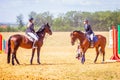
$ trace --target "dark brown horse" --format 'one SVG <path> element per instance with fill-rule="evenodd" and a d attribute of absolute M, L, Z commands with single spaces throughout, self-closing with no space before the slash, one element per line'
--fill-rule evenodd
<path fill-rule="evenodd" d="M 43 44 L 43 40 L 45 36 L 46 32 L 47 33 L 50 35 L 52 35 L 52 32 L 48 23 L 46 25 L 45 23 L 42 27 L 42 28 L 39 29 L 36 33 L 39 37 L 39 39 L 36 43 L 37 48 L 35 49 L 36 48 L 32 48 L 33 42 L 25 36 L 24 35 L 16 34 L 11 36 L 8 41 L 8 53 L 7 62 L 10 63 L 10 56 L 12 53 L 12 65 L 14 65 L 14 58 L 16 60 L 17 64 L 20 64 L 16 56 L 16 53 L 19 47 L 25 48 L 28 49 L 32 49 L 32 56 L 30 61 L 31 65 L 33 60 L 35 50 L 37 49 L 37 61 L 39 65 L 40 63 L 40 59 L 39 58 L 40 54 L 40 50 Z"/>
<path fill-rule="evenodd" d="M 85 52 L 86 52 L 89 47 L 90 49 L 90 43 L 88 39 L 87 39 L 85 34 L 83 32 L 79 31 L 74 31 L 70 34 L 71 38 L 71 44 L 74 45 L 74 44 L 77 39 L 80 41 L 80 45 L 81 55 L 80 53 L 79 58 L 82 57 L 81 59 L 81 63 L 84 64 L 85 60 Z M 103 55 L 103 59 L 102 62 L 104 63 L 105 50 L 106 42 L 106 38 L 104 36 L 100 35 L 97 35 L 95 36 L 99 39 L 94 43 L 94 47 L 96 50 L 96 57 L 94 61 L 95 64 L 96 62 L 100 51 Z"/>

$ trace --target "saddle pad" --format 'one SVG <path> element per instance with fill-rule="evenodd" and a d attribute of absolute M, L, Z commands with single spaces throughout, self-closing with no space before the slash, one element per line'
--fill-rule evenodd
<path fill-rule="evenodd" d="M 33 39 L 30 37 L 28 37 L 29 40 L 33 42 Z"/>
<path fill-rule="evenodd" d="M 24 37 L 26 37 L 25 40 L 26 44 L 29 40 L 33 42 L 33 39 L 31 37 L 27 36 Z"/>
<path fill-rule="evenodd" d="M 96 42 L 98 41 L 98 37 L 96 35 L 93 37 L 93 41 Z"/>

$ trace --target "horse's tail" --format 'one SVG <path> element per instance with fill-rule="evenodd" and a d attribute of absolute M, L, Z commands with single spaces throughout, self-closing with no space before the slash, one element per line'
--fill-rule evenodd
<path fill-rule="evenodd" d="M 10 63 L 10 59 L 11 49 L 11 42 L 10 44 L 11 36 L 8 41 L 8 48 L 7 61 L 8 65 Z"/>

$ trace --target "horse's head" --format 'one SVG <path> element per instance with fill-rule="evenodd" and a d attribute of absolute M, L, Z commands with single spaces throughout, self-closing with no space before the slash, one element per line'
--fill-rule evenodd
<path fill-rule="evenodd" d="M 45 32 L 49 34 L 50 35 L 52 35 L 52 31 L 48 23 L 44 25 Z"/>
<path fill-rule="evenodd" d="M 41 28 L 37 31 L 38 35 L 40 33 L 44 33 L 42 32 L 47 33 L 49 33 L 47 34 L 52 35 L 52 31 L 48 23 L 41 26 Z"/>
<path fill-rule="evenodd" d="M 71 44 L 74 45 L 74 44 L 77 39 L 77 33 L 76 32 L 72 32 L 70 35 L 71 39 Z"/>
<path fill-rule="evenodd" d="M 74 45 L 74 44 L 77 39 L 81 42 L 85 39 L 85 34 L 83 32 L 79 31 L 75 30 L 77 31 L 73 31 L 70 35 L 71 39 L 71 44 Z"/>

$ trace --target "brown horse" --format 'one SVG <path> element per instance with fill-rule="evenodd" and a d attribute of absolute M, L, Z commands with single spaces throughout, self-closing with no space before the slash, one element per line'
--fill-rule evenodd
<path fill-rule="evenodd" d="M 81 63 L 84 64 L 85 60 L 85 52 L 86 52 L 89 47 L 90 49 L 90 43 L 88 39 L 87 39 L 85 34 L 83 32 L 79 31 L 74 31 L 70 34 L 71 38 L 71 44 L 74 45 L 75 41 L 78 39 L 80 42 L 80 46 L 81 54 L 79 54 L 78 58 L 83 57 L 81 59 Z M 94 47 L 96 50 L 96 57 L 94 61 L 95 64 L 96 62 L 100 51 L 103 55 L 103 59 L 102 62 L 104 63 L 105 50 L 106 42 L 106 38 L 104 36 L 100 35 L 96 35 L 97 39 L 98 38 L 96 42 L 94 43 Z"/>
<path fill-rule="evenodd" d="M 23 35 L 17 34 L 11 36 L 8 41 L 8 50 L 7 63 L 10 63 L 10 56 L 12 52 L 12 65 L 14 65 L 14 58 L 16 60 L 17 64 L 20 64 L 16 56 L 16 53 L 19 47 L 25 48 L 28 49 L 32 49 L 32 56 L 30 61 L 31 65 L 33 60 L 35 50 L 37 49 L 37 61 L 39 65 L 40 63 L 40 59 L 39 58 L 40 54 L 40 50 L 43 44 L 43 40 L 45 36 L 46 32 L 47 33 L 50 35 L 52 35 L 52 32 L 48 23 L 46 24 L 44 24 L 36 33 L 39 37 L 38 41 L 36 43 L 37 48 L 35 49 L 36 48 L 32 48 L 33 44 L 33 40 L 32 42 L 30 39 Z"/>

